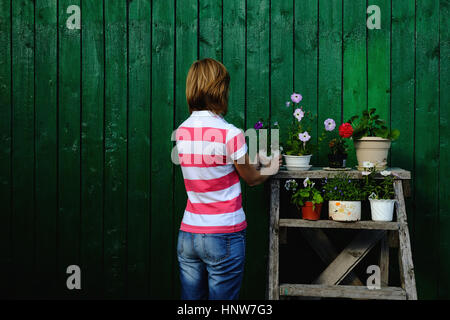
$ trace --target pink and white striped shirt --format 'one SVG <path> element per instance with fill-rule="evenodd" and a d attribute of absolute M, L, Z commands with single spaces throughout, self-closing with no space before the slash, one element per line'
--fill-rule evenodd
<path fill-rule="evenodd" d="M 238 174 L 233 164 L 233 160 L 237 160 L 246 154 L 247 148 L 243 132 L 227 122 L 220 116 L 208 110 L 193 111 L 190 117 L 179 126 L 176 132 L 176 142 L 178 154 L 188 198 L 186 207 L 180 229 L 187 232 L 198 233 L 228 233 L 241 231 L 247 226 L 242 204 L 241 188 Z"/>

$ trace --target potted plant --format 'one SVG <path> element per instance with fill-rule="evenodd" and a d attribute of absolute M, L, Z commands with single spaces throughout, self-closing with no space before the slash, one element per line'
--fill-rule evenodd
<path fill-rule="evenodd" d="M 311 166 L 309 163 L 315 147 L 310 141 L 311 137 L 309 133 L 312 129 L 311 124 L 315 117 L 309 112 L 305 112 L 299 104 L 303 97 L 299 94 L 295 93 L 291 95 L 291 101 L 287 102 L 285 106 L 291 106 L 292 103 L 296 108 L 293 114 L 294 119 L 291 127 L 288 133 L 288 138 L 283 147 L 285 153 L 283 156 L 288 170 L 308 170 Z"/>
<path fill-rule="evenodd" d="M 352 180 L 347 174 L 342 173 L 333 178 L 327 179 L 324 180 L 322 192 L 323 190 L 324 199 L 329 201 L 329 219 L 337 221 L 357 221 L 361 220 L 361 201 L 364 200 L 364 193 L 360 180 Z"/>
<path fill-rule="evenodd" d="M 362 173 L 365 177 L 365 193 L 368 197 L 370 203 L 371 213 L 371 217 L 373 221 L 392 221 L 393 217 L 394 207 L 396 200 L 394 199 L 395 195 L 393 184 L 395 178 L 391 171 L 384 170 L 380 172 L 374 171 L 374 165 L 369 162 L 365 162 L 364 170 Z M 376 179 L 379 174 L 380 179 Z"/>
<path fill-rule="evenodd" d="M 346 168 L 346 161 L 348 153 L 348 148 L 346 143 L 346 139 L 349 139 L 352 135 L 353 131 L 352 126 L 348 123 L 344 123 L 339 126 L 338 134 L 335 133 L 336 123 L 333 119 L 329 118 L 324 121 L 324 131 L 322 135 L 319 139 L 319 143 L 320 142 L 328 137 L 329 141 L 327 142 L 328 144 L 330 153 L 328 154 L 329 166 L 331 168 Z"/>
<path fill-rule="evenodd" d="M 308 178 L 303 181 L 303 188 L 298 189 L 292 196 L 291 202 L 296 205 L 298 209 L 301 209 L 302 214 L 302 218 L 308 220 L 319 220 L 323 201 L 323 198 L 319 190 L 315 189 L 315 183 Z"/>
<path fill-rule="evenodd" d="M 384 170 L 387 165 L 388 152 L 391 146 L 391 142 L 399 137 L 400 133 L 397 129 L 390 130 L 387 126 L 385 120 L 384 122 L 377 113 L 375 108 L 370 108 L 372 109 L 363 111 L 362 117 L 355 115 L 348 121 L 353 127 L 353 138 L 358 164 L 358 170 L 363 171 L 362 163 L 365 161 L 369 161 L 375 164 L 375 168 L 378 170 Z"/>

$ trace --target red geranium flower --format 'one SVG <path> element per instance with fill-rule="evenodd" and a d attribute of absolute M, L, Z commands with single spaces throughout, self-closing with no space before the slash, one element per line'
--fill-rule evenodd
<path fill-rule="evenodd" d="M 350 123 L 344 123 L 340 125 L 339 130 L 339 135 L 344 138 L 348 138 L 352 136 L 353 132 L 353 129 Z"/>

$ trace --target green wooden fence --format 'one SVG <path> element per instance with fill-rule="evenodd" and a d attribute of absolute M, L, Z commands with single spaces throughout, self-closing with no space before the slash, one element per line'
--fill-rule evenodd
<path fill-rule="evenodd" d="M 285 102 L 293 91 L 302 93 L 305 108 L 319 114 L 315 132 L 329 116 L 341 120 L 370 107 L 376 107 L 391 126 L 401 130 L 401 137 L 392 145 L 390 163 L 413 172 L 413 198 L 408 207 L 419 298 L 450 298 L 450 210 L 447 203 L 450 197 L 449 73 L 449 0 L 167 0 L 0 0 L 0 291 L 4 297 L 52 297 L 177 298 L 179 289 L 175 248 L 177 232 L 185 204 L 186 197 L 180 169 L 170 162 L 171 133 L 188 115 L 184 92 L 186 72 L 194 59 L 210 57 L 223 61 L 232 76 L 228 121 L 242 128 L 251 127 L 261 117 L 270 117 L 283 125 L 290 121 Z M 268 234 L 268 205 L 263 186 L 242 188 L 249 227 L 246 270 L 242 298 L 264 298 Z M 66 290 L 67 266 L 76 264 L 82 269 L 82 290 Z M 381 10 L 381 29 L 367 29 L 368 5 L 377 5 Z M 71 4 L 81 8 L 81 29 L 69 29 L 65 23 L 73 13 L 66 11 Z M 325 164 L 325 150 L 312 160 L 315 165 Z"/>

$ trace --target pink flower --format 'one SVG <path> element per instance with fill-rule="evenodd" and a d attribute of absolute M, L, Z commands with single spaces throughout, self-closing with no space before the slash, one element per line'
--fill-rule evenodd
<path fill-rule="evenodd" d="M 306 131 L 302 133 L 299 133 L 299 140 L 303 142 L 305 142 L 309 141 L 311 137 L 307 131 Z"/>
<path fill-rule="evenodd" d="M 324 121 L 325 129 L 327 131 L 333 131 L 335 129 L 336 125 L 335 121 L 333 119 L 329 118 Z"/>
<path fill-rule="evenodd" d="M 304 111 L 302 109 L 298 108 L 294 111 L 294 113 L 293 114 L 295 118 L 299 121 L 301 121 L 304 116 Z"/>
<path fill-rule="evenodd" d="M 302 100 L 302 96 L 301 94 L 293 93 L 291 96 L 291 98 L 292 102 L 297 103 L 298 103 Z"/>

